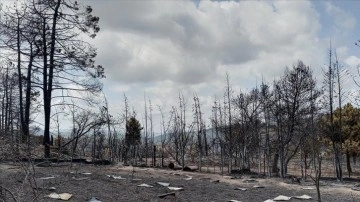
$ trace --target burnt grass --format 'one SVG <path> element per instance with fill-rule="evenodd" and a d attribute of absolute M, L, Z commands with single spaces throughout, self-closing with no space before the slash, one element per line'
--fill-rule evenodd
<path fill-rule="evenodd" d="M 268 199 L 272 199 L 279 195 L 296 196 L 306 194 L 314 198 L 309 201 L 316 201 L 316 190 L 303 190 L 302 187 L 314 187 L 310 179 L 306 182 L 300 184 L 294 183 L 287 179 L 272 178 L 268 179 L 264 178 L 257 178 L 253 175 L 242 175 L 238 174 L 231 176 L 223 176 L 215 174 L 192 172 L 176 171 L 168 169 L 144 168 L 116 165 L 111 165 L 105 166 L 73 163 L 71 167 L 69 163 L 54 163 L 41 167 L 24 164 L 14 163 L 0 163 L 0 185 L 6 189 L 0 189 L 0 201 L 15 201 L 9 192 L 10 191 L 18 201 L 59 201 L 46 196 L 53 192 L 60 193 L 70 193 L 73 197 L 68 201 L 89 201 L 93 196 L 102 202 L 111 201 L 197 201 L 223 201 L 236 200 L 244 202 L 261 202 Z M 339 183 L 331 179 L 325 179 L 321 181 L 322 200 L 326 202 L 337 202 L 341 201 L 348 202 L 360 201 L 360 191 L 356 191 L 351 189 L 357 182 L 350 182 Z M 159 182 L 168 182 L 173 187 L 181 187 L 185 189 L 181 191 L 172 191 L 165 187 L 156 183 Z M 171 195 L 161 198 L 158 195 L 175 192 L 175 196 Z M 153 186 L 152 188 L 142 187 L 137 187 L 143 183 Z M 110 176 L 120 176 L 127 179 L 115 179 Z M 264 188 L 254 188 L 254 184 L 264 186 Z M 246 191 L 236 190 L 234 188 L 246 188 Z M 186 180 L 187 176 L 192 176 L 192 180 Z M 47 189 L 51 187 L 56 187 L 55 191 Z M 32 190 L 30 183 L 37 188 Z M 289 201 L 301 201 L 293 198 Z M 47 179 L 41 179 L 45 177 L 52 177 Z M 248 183 L 245 179 L 251 179 Z"/>

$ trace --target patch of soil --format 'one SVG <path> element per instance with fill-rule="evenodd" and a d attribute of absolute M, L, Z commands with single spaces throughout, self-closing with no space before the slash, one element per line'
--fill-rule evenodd
<path fill-rule="evenodd" d="M 129 166 L 125 167 L 121 165 L 102 166 L 85 164 L 72 164 L 71 169 L 69 163 L 61 163 L 57 166 L 49 167 L 34 167 L 36 174 L 26 175 L 25 171 L 33 173 L 34 171 L 32 165 L 18 165 L 7 163 L 0 164 L 0 185 L 11 191 L 18 201 L 31 201 L 36 197 L 35 201 L 58 201 L 55 199 L 51 199 L 46 196 L 55 191 L 48 190 L 51 186 L 56 188 L 55 193 L 69 193 L 73 195 L 69 201 L 89 201 L 93 196 L 104 202 L 111 201 L 196 201 L 227 201 L 233 199 L 241 201 L 253 202 L 260 202 L 277 197 L 278 195 L 295 196 L 306 194 L 316 199 L 316 190 L 303 190 L 304 185 L 294 184 L 288 184 L 284 180 L 277 178 L 266 179 L 259 178 L 253 183 L 247 183 L 243 181 L 250 178 L 250 176 L 244 175 L 235 178 L 213 174 L 193 172 L 191 173 L 177 170 L 150 168 L 136 168 Z M 360 191 L 351 190 L 354 185 L 351 181 L 344 184 L 339 184 L 334 181 L 323 181 L 321 189 L 323 201 L 332 202 L 344 201 L 345 202 L 353 202 L 360 198 Z M 0 200 L 13 201 L 10 194 L 4 190 L 0 190 Z M 157 184 L 157 182 L 169 182 L 171 187 L 178 187 L 185 189 L 181 191 L 173 191 L 164 186 Z M 175 195 L 169 195 L 162 198 L 158 196 L 166 193 L 175 192 Z M 154 187 L 140 187 L 136 186 L 145 183 Z M 38 189 L 32 189 L 29 183 L 36 185 Z M 237 188 L 246 188 L 246 191 L 238 190 L 234 190 Z M 264 188 L 254 188 L 254 186 L 259 186 Z M 306 185 L 313 185 L 309 181 Z M 293 198 L 292 201 L 298 201 Z"/>

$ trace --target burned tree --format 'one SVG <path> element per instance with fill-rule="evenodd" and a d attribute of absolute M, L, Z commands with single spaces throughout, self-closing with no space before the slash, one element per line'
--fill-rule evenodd
<path fill-rule="evenodd" d="M 50 129 L 51 111 L 53 100 L 57 98 L 73 98 L 82 100 L 83 99 L 70 93 L 76 91 L 93 93 L 101 91 L 101 85 L 96 79 L 104 76 L 104 72 L 102 66 L 95 66 L 96 51 L 91 45 L 84 41 L 80 35 L 84 33 L 90 35 L 90 37 L 95 37 L 95 33 L 99 31 L 98 23 L 99 18 L 92 15 L 92 7 L 82 7 L 76 1 L 60 0 L 58 1 L 32 1 L 28 3 L 34 16 L 41 27 L 39 31 L 41 38 L 41 55 L 42 65 L 37 66 L 37 73 L 43 75 L 36 81 L 38 86 L 42 89 L 44 109 L 44 153 L 45 157 L 50 157 Z M 59 95 L 53 93 L 57 90 L 68 93 L 63 93 Z"/>
<path fill-rule="evenodd" d="M 30 113 L 31 103 L 38 91 L 32 88 L 32 79 L 34 72 L 34 65 L 41 51 L 40 46 L 41 46 L 39 29 L 40 31 L 40 25 L 38 20 L 31 11 L 31 8 L 26 3 L 21 3 L 18 6 L 8 7 L 1 13 L 0 28 L 2 47 L 11 52 L 8 56 L 16 65 L 16 73 L 18 81 L 17 84 L 18 89 L 19 117 L 22 143 L 25 143 L 29 136 Z"/>
<path fill-rule="evenodd" d="M 237 143 L 237 149 L 239 154 L 240 170 L 250 170 L 250 157 L 257 153 L 258 157 L 257 157 L 260 161 L 260 146 L 261 142 L 258 129 L 260 125 L 259 121 L 260 110 L 261 105 L 259 101 L 259 92 L 257 89 L 253 89 L 250 93 L 242 93 L 235 98 L 233 101 L 239 114 L 236 119 L 236 124 L 234 124 L 234 139 Z"/>
<path fill-rule="evenodd" d="M 334 98 L 336 78 L 336 68 L 337 62 L 333 62 L 333 53 L 332 48 L 330 43 L 329 56 L 329 61 L 328 70 L 325 72 L 324 77 L 324 87 L 326 103 L 324 104 L 328 107 L 328 111 L 329 121 L 327 125 L 327 129 L 326 130 L 330 133 L 328 133 L 331 138 L 333 151 L 334 153 L 335 167 L 337 180 L 342 181 L 342 174 L 341 151 L 341 132 L 335 130 L 334 117 Z M 339 93 L 341 93 L 341 87 L 339 84 Z M 341 104 L 341 97 L 339 97 L 339 104 Z"/>
<path fill-rule="evenodd" d="M 274 84 L 274 107 L 273 112 L 276 119 L 277 137 L 277 151 L 275 155 L 278 155 L 280 162 L 280 176 L 284 178 L 287 173 L 287 166 L 290 160 L 296 155 L 303 140 L 308 134 L 306 128 L 310 114 L 309 108 L 311 107 L 310 103 L 318 98 L 320 94 L 316 89 L 316 84 L 309 67 L 304 64 L 303 62 L 299 61 L 298 64 L 291 69 L 287 69 L 281 79 Z M 273 162 L 277 165 L 277 160 Z"/>
<path fill-rule="evenodd" d="M 193 99 L 194 99 L 194 104 L 193 108 L 194 114 L 194 121 L 196 128 L 197 141 L 198 157 L 198 167 L 200 172 L 201 172 L 202 162 L 202 158 L 204 155 L 204 153 L 207 157 L 207 150 L 208 146 L 206 134 L 206 130 L 202 114 L 200 102 L 198 96 L 195 95 Z"/>
<path fill-rule="evenodd" d="M 184 168 L 185 166 L 185 161 L 187 152 L 187 148 L 189 144 L 192 139 L 193 128 L 193 124 L 187 124 L 186 119 L 186 103 L 183 95 L 179 93 L 179 108 L 173 107 L 172 106 L 171 116 L 172 120 L 170 122 L 169 138 L 172 144 L 173 149 L 175 153 L 175 157 L 171 152 L 170 154 L 174 158 L 176 162 Z"/>

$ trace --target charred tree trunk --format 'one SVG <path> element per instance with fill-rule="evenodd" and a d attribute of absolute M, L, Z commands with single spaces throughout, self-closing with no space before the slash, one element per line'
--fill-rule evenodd
<path fill-rule="evenodd" d="M 352 170 L 350 160 L 350 153 L 348 149 L 346 149 L 346 160 L 348 173 L 349 179 L 350 177 L 350 176 L 352 172 Z"/>
<path fill-rule="evenodd" d="M 334 152 L 335 168 L 337 180 L 342 181 L 342 169 L 340 159 L 340 153 L 338 148 L 337 147 L 336 143 L 333 140 L 333 148 Z"/>
<path fill-rule="evenodd" d="M 156 167 L 156 145 L 153 145 L 153 167 Z"/>
<path fill-rule="evenodd" d="M 316 172 L 315 183 L 317 192 L 318 200 L 318 202 L 321 202 L 321 196 L 320 187 L 320 183 L 321 173 L 322 175 L 321 170 L 322 160 L 320 156 L 318 159 L 318 168 L 314 170 L 316 170 Z M 314 160 L 315 162 L 315 159 Z"/>
<path fill-rule="evenodd" d="M 17 67 L 18 79 L 19 97 L 19 112 L 21 127 L 22 134 L 21 135 L 21 139 L 22 143 L 25 143 L 27 138 L 26 135 L 27 135 L 25 131 L 26 130 L 24 117 L 23 94 L 23 87 L 21 67 L 21 48 L 20 50 L 21 42 L 20 23 L 20 18 L 18 15 L 17 22 Z"/>
<path fill-rule="evenodd" d="M 272 166 L 272 173 L 276 175 L 279 175 L 279 170 L 278 165 L 279 155 L 278 150 L 277 150 L 274 155 Z"/>

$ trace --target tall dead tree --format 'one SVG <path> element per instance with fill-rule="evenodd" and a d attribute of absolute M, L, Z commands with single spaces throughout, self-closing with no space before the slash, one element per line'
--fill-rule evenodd
<path fill-rule="evenodd" d="M 331 45 L 330 43 L 329 56 L 329 61 L 328 70 L 325 74 L 325 90 L 328 102 L 327 104 L 329 108 L 329 126 L 328 124 L 334 155 L 335 168 L 337 180 L 342 181 L 342 172 L 341 153 L 340 148 L 341 146 L 339 132 L 335 131 L 334 118 L 334 106 L 333 108 L 334 103 L 335 81 L 335 72 L 333 58 L 333 54 Z"/>
<path fill-rule="evenodd" d="M 263 82 L 260 87 L 260 97 L 261 95 L 260 101 L 262 108 L 265 125 L 265 143 L 264 170 L 264 174 L 266 169 L 267 175 L 271 177 L 271 151 L 270 132 L 270 124 L 271 96 L 272 96 L 268 85 Z"/>
<path fill-rule="evenodd" d="M 313 167 L 314 175 L 310 177 L 314 180 L 317 192 L 317 194 L 318 202 L 321 202 L 320 180 L 321 178 L 322 172 L 322 157 L 323 159 L 321 148 L 322 146 L 320 141 L 319 140 L 318 131 L 315 125 L 316 112 L 318 111 L 316 106 L 315 99 L 311 99 L 311 103 L 310 114 L 311 114 L 310 119 L 310 130 L 312 142 L 311 146 L 313 162 Z M 313 92 L 311 90 L 311 96 L 313 96 Z"/>
<path fill-rule="evenodd" d="M 148 114 L 147 103 L 146 97 L 144 94 L 144 106 L 145 110 L 144 108 L 145 114 L 145 132 L 144 130 L 145 134 L 145 163 L 147 167 L 148 163 L 148 159 L 149 155 L 148 146 L 149 148 L 148 143 L 149 139 L 148 138 L 148 119 L 147 112 Z"/>
<path fill-rule="evenodd" d="M 175 114 L 171 113 L 170 116 L 169 120 L 167 124 L 165 124 L 165 119 L 164 114 L 160 106 L 158 106 L 159 111 L 161 115 L 160 125 L 161 133 L 161 137 L 160 135 L 161 141 L 161 167 L 164 167 L 164 162 L 166 146 L 167 146 L 166 143 L 168 141 L 167 134 L 169 133 L 170 129 L 171 121 L 173 117 L 171 117 Z"/>
<path fill-rule="evenodd" d="M 196 127 L 197 142 L 198 156 L 198 167 L 200 172 L 201 172 L 202 164 L 202 159 L 204 147 L 206 147 L 206 145 L 202 144 L 206 142 L 206 137 L 204 133 L 204 137 L 202 136 L 204 132 L 205 131 L 203 127 L 204 127 L 201 113 L 201 108 L 199 99 L 197 95 L 195 95 L 193 99 L 194 99 L 194 104 L 193 108 L 194 114 L 194 120 Z"/>
<path fill-rule="evenodd" d="M 123 118 L 125 121 L 125 129 L 128 124 L 129 116 L 129 105 L 127 96 L 124 93 L 124 111 Z M 124 164 L 128 164 L 128 152 L 130 148 L 129 149 L 127 142 L 126 144 L 126 140 L 124 140 L 124 145 L 123 143 L 124 147 L 122 156 L 123 158 Z"/>
<path fill-rule="evenodd" d="M 180 120 L 180 142 L 181 160 L 181 165 L 184 170 L 185 164 L 185 159 L 187 146 L 190 139 L 191 133 L 186 130 L 187 126 L 186 119 L 186 102 L 184 97 L 181 93 L 179 96 L 179 102 Z"/>
<path fill-rule="evenodd" d="M 112 162 L 114 162 L 115 158 L 115 149 L 116 137 L 114 133 L 113 135 L 111 130 L 112 120 L 112 115 L 110 115 L 109 111 L 109 107 L 107 99 L 105 95 L 104 94 L 104 98 L 105 106 L 103 106 L 101 111 L 102 113 L 102 117 L 105 117 L 106 121 L 107 129 L 108 140 L 109 154 L 109 160 Z"/>
<path fill-rule="evenodd" d="M 228 122 L 227 129 L 228 129 L 227 134 L 229 139 L 228 140 L 228 156 L 229 160 L 228 165 L 228 171 L 230 174 L 232 169 L 233 153 L 233 140 L 232 135 L 233 137 L 232 130 L 232 110 L 231 105 L 232 99 L 231 95 L 232 93 L 229 74 L 227 72 L 226 76 L 226 80 L 225 95 L 227 106 L 226 105 L 227 109 Z"/>
<path fill-rule="evenodd" d="M 344 87 L 345 81 L 348 77 L 349 76 L 347 71 L 340 63 L 337 55 L 335 51 L 335 61 L 333 65 L 334 71 L 335 69 L 335 73 L 337 88 L 337 92 L 336 92 L 338 100 L 338 107 L 340 116 L 339 119 L 339 127 L 337 132 L 339 137 L 338 136 L 339 142 L 339 151 L 343 151 L 344 136 L 343 133 L 343 116 L 342 108 L 343 108 L 342 104 L 347 92 L 345 88 Z M 350 156 L 348 148 L 345 149 L 346 158 L 346 162 L 349 175 L 350 177 L 351 169 L 350 160 Z M 342 165 L 343 159 L 342 161 L 342 156 L 340 153 L 340 165 Z"/>
<path fill-rule="evenodd" d="M 224 132 L 221 130 L 222 124 L 222 114 L 221 109 L 220 102 L 216 100 L 216 97 L 215 100 L 213 107 L 212 106 L 213 112 L 212 126 L 215 130 L 215 137 L 213 141 L 214 153 L 217 154 L 218 154 L 218 150 L 220 150 L 220 166 L 221 174 L 223 174 L 224 162 L 224 138 L 222 134 Z M 214 163 L 214 167 L 215 165 L 215 164 L 216 160 Z"/>
<path fill-rule="evenodd" d="M 173 148 L 172 149 L 174 153 L 175 151 L 175 156 L 172 152 L 168 153 L 173 157 L 176 162 L 184 168 L 186 163 L 186 158 L 188 146 L 192 138 L 194 124 L 187 124 L 186 113 L 186 102 L 184 97 L 180 92 L 179 94 L 179 107 L 172 106 L 171 115 L 172 119 L 170 125 L 169 138 L 171 142 Z"/>
<path fill-rule="evenodd" d="M 250 160 L 251 156 L 257 155 L 257 159 L 260 160 L 260 146 L 261 142 L 258 129 L 259 125 L 259 117 L 261 104 L 259 101 L 259 93 L 257 89 L 254 89 L 248 93 L 240 93 L 233 101 L 234 105 L 239 113 L 237 117 L 233 116 L 236 121 L 233 132 L 235 134 L 234 137 L 237 144 L 237 149 L 239 154 L 240 170 L 250 170 Z M 260 167 L 260 163 L 258 160 L 258 164 Z"/>
<path fill-rule="evenodd" d="M 18 108 L 19 104 L 18 99 L 17 82 L 18 82 L 16 73 L 11 69 L 16 69 L 14 65 L 15 64 L 10 61 L 0 64 L 1 69 L 0 72 L 0 76 L 1 87 L 0 85 L 1 108 L 0 131 L 2 136 L 9 140 L 10 140 L 12 151 L 18 151 L 18 144 L 20 140 L 16 132 L 18 131 L 19 125 L 19 117 Z"/>
<path fill-rule="evenodd" d="M 21 139 L 24 144 L 29 136 L 30 113 L 31 101 L 34 99 L 35 91 L 32 87 L 33 67 L 33 63 L 40 52 L 39 31 L 40 26 L 37 20 L 33 15 L 28 5 L 24 3 L 20 3 L 6 8 L 5 12 L 0 12 L 0 28 L 2 47 L 12 52 L 16 53 L 16 57 L 11 56 L 8 58 L 13 58 L 16 65 L 17 71 L 18 83 L 17 81 L 19 96 L 19 114 L 21 133 Z"/>
<path fill-rule="evenodd" d="M 150 132 L 151 144 L 150 148 L 154 148 L 152 154 L 152 166 L 155 167 L 156 161 L 156 147 L 154 141 L 154 135 L 153 122 L 153 118 L 152 113 L 153 109 L 150 98 L 149 100 L 149 109 L 150 115 L 149 113 L 150 128 Z"/>

